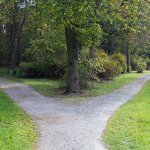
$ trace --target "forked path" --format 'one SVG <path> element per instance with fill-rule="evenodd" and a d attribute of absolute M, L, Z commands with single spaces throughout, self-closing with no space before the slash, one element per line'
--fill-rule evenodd
<path fill-rule="evenodd" d="M 52 98 L 47 98 L 39 94 L 30 87 L 22 84 L 9 82 L 2 78 L 0 78 L 0 88 L 3 88 L 5 93 L 6 93 L 22 107 L 27 113 L 33 117 L 35 122 L 37 125 L 39 132 L 39 140 L 37 148 L 39 150 L 107 150 L 101 140 L 102 133 L 106 126 L 107 120 L 111 117 L 115 110 L 121 106 L 124 103 L 132 98 L 150 78 L 150 75 L 146 75 L 142 77 L 119 89 L 109 94 L 102 96 L 96 97 L 86 101 L 82 101 L 75 104 L 67 104 Z"/>

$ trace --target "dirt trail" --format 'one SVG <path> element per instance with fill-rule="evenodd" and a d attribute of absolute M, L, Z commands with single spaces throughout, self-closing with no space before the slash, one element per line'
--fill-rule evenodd
<path fill-rule="evenodd" d="M 4 92 L 10 96 L 14 100 L 30 115 L 34 118 L 34 120 L 37 125 L 39 132 L 39 140 L 37 148 L 39 150 L 106 150 L 106 148 L 102 142 L 101 138 L 103 131 L 106 127 L 107 121 L 112 115 L 116 109 L 117 109 L 123 104 L 132 98 L 136 94 L 137 94 L 146 82 L 146 81 L 150 79 L 150 75 L 146 75 L 117 90 L 109 94 L 102 96 L 96 97 L 86 101 L 82 101 L 72 105 L 64 103 L 53 98 L 48 98 L 41 95 L 28 86 L 23 84 L 9 82 L 3 78 L 0 78 L 0 88 L 3 88 Z"/>

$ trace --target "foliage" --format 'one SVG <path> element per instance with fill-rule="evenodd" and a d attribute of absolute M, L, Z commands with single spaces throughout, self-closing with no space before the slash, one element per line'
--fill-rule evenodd
<path fill-rule="evenodd" d="M 63 26 L 55 27 L 48 27 L 48 26 L 45 28 L 51 28 L 51 32 L 49 34 L 45 33 L 41 33 L 43 34 L 38 38 L 40 39 L 31 40 L 29 44 L 29 47 L 25 50 L 24 55 L 24 62 L 27 62 L 25 63 L 21 63 L 20 66 L 20 74 L 30 77 L 41 77 L 58 78 L 62 77 L 65 71 L 66 61 L 66 50 L 65 39 L 62 35 L 64 31 L 62 27 Z"/>
<path fill-rule="evenodd" d="M 141 73 L 145 70 L 147 66 L 145 61 L 143 60 L 145 59 L 139 58 L 137 59 L 136 60 L 135 58 L 134 63 L 137 73 Z"/>
<path fill-rule="evenodd" d="M 109 80 L 114 78 L 115 76 L 119 75 L 122 71 L 122 67 L 121 66 L 117 64 L 118 63 L 114 61 L 110 58 L 104 61 L 104 66 L 105 72 L 101 73 L 100 76 L 101 79 Z"/>
<path fill-rule="evenodd" d="M 27 7 L 24 9 L 17 8 L 18 0 L 2 0 L 0 3 L 0 9 L 2 10 L 0 14 L 0 33 L 2 38 L 0 40 L 0 65 L 7 65 L 8 69 L 13 69 L 14 73 L 20 62 L 34 63 L 35 65 L 34 70 L 39 72 L 38 65 L 44 67 L 45 71 L 41 69 L 42 73 L 34 73 L 40 76 L 44 76 L 53 70 L 53 72 L 57 72 L 57 69 L 66 70 L 71 63 L 67 64 L 67 55 L 72 53 L 67 53 L 67 49 L 65 35 L 66 34 L 64 29 L 70 28 L 75 34 L 76 44 L 78 48 L 77 53 L 82 51 L 84 48 L 103 49 L 107 54 L 103 53 L 101 51 L 97 51 L 93 59 L 86 58 L 86 60 L 83 60 L 84 66 L 77 62 L 80 66 L 78 68 L 81 78 L 87 75 L 83 75 L 88 69 L 87 73 L 88 79 L 94 78 L 98 80 L 102 78 L 112 78 L 120 73 L 120 67 L 122 73 L 126 73 L 126 66 L 122 56 L 112 56 L 114 57 L 109 59 L 107 55 L 121 52 L 119 53 L 127 54 L 127 50 L 133 57 L 136 55 L 143 58 L 149 58 L 149 30 L 150 32 L 149 23 L 149 10 L 150 8 L 146 0 L 125 0 L 121 1 L 113 0 L 94 0 L 90 1 L 84 0 L 43 0 L 38 0 L 35 7 Z M 91 72 L 91 76 L 89 75 L 88 71 Z M 81 68 L 85 68 L 83 72 Z M 111 61 L 115 59 L 115 62 Z M 131 62 L 133 61 L 131 57 Z"/>
<path fill-rule="evenodd" d="M 24 59 L 25 61 L 42 62 L 46 62 L 50 64 L 55 65 L 63 66 L 66 64 L 65 60 L 66 56 L 66 52 L 65 37 L 61 35 L 65 34 L 63 29 L 62 26 L 56 27 L 55 28 L 51 26 L 49 27 L 47 25 L 48 31 L 51 27 L 51 32 L 47 34 L 48 33 L 43 33 L 42 36 L 39 37 L 39 39 L 31 40 L 30 43 L 29 47 L 25 50 Z"/>
<path fill-rule="evenodd" d="M 85 81 L 88 81 L 86 78 L 97 80 L 101 79 L 99 78 L 99 74 L 105 71 L 103 65 L 104 67 L 104 59 L 100 57 L 96 57 L 96 56 L 92 58 L 89 58 L 87 51 L 83 51 L 80 57 L 80 66 L 83 66 L 81 67 L 85 69 L 87 70 L 86 72 L 88 73 L 85 77 Z M 85 73 L 85 70 L 83 71 L 80 71 L 80 75 L 82 76 L 83 79 L 84 75 L 85 74 L 81 75 L 81 73 L 83 73 L 81 72 Z"/>
<path fill-rule="evenodd" d="M 118 66 L 121 66 L 122 69 L 120 70 L 122 70 L 121 73 L 126 73 L 127 69 L 126 63 L 126 59 L 124 55 L 120 53 L 115 53 L 117 54 L 113 54 L 112 57 L 113 60 L 116 61 Z"/>
<path fill-rule="evenodd" d="M 32 77 L 40 77 L 55 78 L 55 79 L 59 78 L 63 76 L 65 72 L 65 69 L 58 66 L 54 64 L 43 63 L 35 62 L 27 62 L 25 63 L 21 63 L 19 69 L 19 75 L 21 76 L 30 77 L 34 78 Z"/>
<path fill-rule="evenodd" d="M 100 58 L 95 57 L 95 58 L 89 60 L 88 62 L 90 66 L 90 67 L 92 70 L 93 78 L 100 78 L 100 74 L 107 71 L 105 70 L 104 66 L 105 60 L 103 58 L 99 57 Z"/>
<path fill-rule="evenodd" d="M 95 57 L 97 58 L 101 57 L 99 58 L 107 59 L 108 58 L 108 54 L 105 52 L 103 51 L 105 50 L 97 50 L 95 53 Z"/>
<path fill-rule="evenodd" d="M 147 65 L 148 70 L 150 66 L 150 58 L 145 58 L 145 61 Z"/>
<path fill-rule="evenodd" d="M 88 66 L 85 62 L 81 61 L 79 63 L 79 68 L 78 66 L 80 81 L 79 79 L 79 84 L 81 89 L 88 89 L 90 86 L 89 82 L 91 78 L 92 70 L 89 65 Z"/>
<path fill-rule="evenodd" d="M 84 67 L 83 71 L 84 73 L 86 72 L 85 69 L 89 72 L 88 73 L 86 76 L 85 74 L 85 81 L 88 81 L 87 78 L 97 80 L 107 80 L 111 79 L 117 75 L 119 75 L 123 70 L 123 66 L 121 66 L 121 62 L 122 64 L 124 60 L 124 56 L 120 54 L 112 56 L 114 57 L 112 59 L 112 57 L 107 55 L 104 51 L 96 51 L 95 56 L 93 58 L 89 58 L 87 55 L 87 53 L 82 53 L 80 61 L 81 63 Z M 84 76 L 84 75 L 82 75 L 82 80 Z M 115 57 L 116 59 L 114 62 Z"/>
<path fill-rule="evenodd" d="M 118 75 L 122 72 L 122 68 L 121 64 L 123 60 L 124 62 L 124 56 L 120 54 L 121 55 L 113 56 L 109 56 L 103 51 L 96 51 L 95 58 L 99 60 L 102 60 L 98 62 L 100 63 L 102 67 L 100 72 L 97 73 L 97 77 L 100 79 L 104 80 L 108 80 L 111 79 L 117 75 Z M 114 57 L 116 57 L 116 59 L 114 62 Z M 118 58 L 120 58 L 121 56 L 122 60 Z M 96 66 L 95 64 L 94 66 Z"/>
<path fill-rule="evenodd" d="M 72 97 L 70 98 L 70 96 L 62 95 L 62 91 L 60 91 L 60 87 L 62 90 L 66 85 L 65 83 L 60 80 L 43 79 L 29 78 L 17 78 L 13 76 L 8 76 L 8 79 L 12 81 L 19 82 L 26 84 L 32 87 L 38 92 L 44 95 L 44 96 L 55 97 L 59 97 L 68 98 L 68 96 L 71 100 L 75 100 L 76 97 Z M 122 74 L 116 77 L 112 80 L 106 81 L 98 81 L 100 82 L 89 81 L 88 86 L 85 91 L 88 94 L 83 96 L 97 96 L 109 93 L 116 89 L 118 89 L 123 86 L 132 81 L 142 76 L 148 72 L 143 73 L 141 74 L 137 74 L 136 72 L 132 72 L 129 74 Z M 2 71 L 3 76 L 4 75 L 4 71 L 0 69 L 0 75 Z M 81 100 L 80 94 L 79 96 L 79 100 Z M 6 70 L 5 73 L 6 75 Z"/>

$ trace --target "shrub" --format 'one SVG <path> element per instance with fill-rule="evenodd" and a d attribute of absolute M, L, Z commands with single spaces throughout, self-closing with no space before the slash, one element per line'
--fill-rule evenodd
<path fill-rule="evenodd" d="M 84 52 L 80 57 L 79 65 L 79 69 L 80 83 L 80 87 L 85 89 L 86 88 L 90 87 L 89 80 L 99 80 L 99 74 L 105 71 L 103 65 L 103 58 L 98 57 L 100 58 L 93 57 L 95 58 L 89 58 L 87 54 L 86 56 L 87 53 Z"/>
<path fill-rule="evenodd" d="M 89 79 L 100 80 L 107 80 L 111 79 L 117 75 L 119 75 L 123 70 L 123 64 L 121 67 L 120 62 L 121 61 L 117 61 L 108 56 L 105 52 L 101 51 L 97 51 L 94 58 L 90 58 L 90 60 L 86 55 L 82 56 L 81 57 L 81 64 L 84 65 L 84 69 L 81 69 L 80 74 L 82 80 L 84 81 L 88 81 L 87 78 Z M 83 74 L 87 72 L 88 69 L 88 75 L 85 75 Z M 122 59 L 121 62 L 122 64 Z M 86 79 L 83 79 L 84 78 Z"/>
<path fill-rule="evenodd" d="M 80 76 L 79 84 L 81 89 L 86 89 L 90 87 L 89 81 L 91 77 L 92 72 L 90 71 L 92 71 L 89 66 L 81 61 L 79 63 L 79 69 L 78 67 L 79 73 L 79 78 Z"/>
<path fill-rule="evenodd" d="M 124 55 L 120 53 L 117 53 L 112 55 L 112 59 L 118 63 L 116 64 L 121 66 L 121 73 L 126 73 L 127 70 L 126 59 Z"/>
<path fill-rule="evenodd" d="M 111 79 L 117 75 L 119 75 L 121 73 L 126 71 L 126 60 L 124 56 L 125 55 L 119 54 L 121 53 L 115 54 L 111 57 L 110 57 L 103 51 L 97 51 L 95 56 L 97 57 L 95 58 L 100 58 L 101 62 L 98 63 L 101 63 L 101 68 L 102 66 L 101 70 L 102 68 L 104 69 L 97 73 L 98 78 L 102 79 L 107 80 Z"/>
<path fill-rule="evenodd" d="M 86 89 L 86 88 L 90 87 L 89 80 L 108 80 L 112 79 L 116 76 L 123 72 L 125 72 L 126 68 L 126 64 L 125 60 L 126 60 L 124 56 L 121 54 L 117 54 L 112 56 L 114 57 L 110 57 L 103 51 L 96 51 L 96 52 L 93 58 L 89 58 L 88 52 L 87 49 L 84 52 L 83 50 L 80 56 L 79 66 L 78 70 L 79 70 L 80 83 L 79 81 L 80 86 L 82 89 Z"/>
<path fill-rule="evenodd" d="M 96 58 L 100 58 L 107 59 L 108 57 L 107 53 L 106 53 L 102 50 L 98 50 L 100 51 L 96 51 L 95 56 Z"/>
<path fill-rule="evenodd" d="M 145 61 L 143 60 L 145 59 L 139 58 L 135 60 L 134 61 L 134 62 L 137 73 L 142 73 L 145 69 L 146 71 L 146 68 L 147 66 Z"/>
<path fill-rule="evenodd" d="M 120 74 L 122 70 L 121 66 L 116 63 L 115 61 L 111 60 L 111 58 L 109 58 L 109 59 L 104 61 L 104 66 L 105 72 L 104 72 L 100 74 L 100 78 L 107 80 L 113 79 L 114 77 Z"/>
<path fill-rule="evenodd" d="M 41 35 L 38 39 L 32 40 L 30 42 L 28 46 L 30 46 L 24 50 L 23 60 L 28 63 L 22 63 L 20 66 L 20 73 L 26 75 L 24 76 L 33 77 L 43 77 L 58 78 L 62 76 L 63 73 L 64 75 L 65 70 L 66 69 L 64 69 L 67 63 L 67 58 L 66 60 L 67 55 L 66 50 L 65 37 L 60 33 L 64 33 L 63 27 L 61 26 L 54 29 L 48 34 L 44 33 L 46 34 Z"/>
<path fill-rule="evenodd" d="M 150 59 L 148 58 L 146 58 L 145 61 L 147 65 L 147 69 L 150 70 Z"/>
<path fill-rule="evenodd" d="M 105 60 L 104 59 L 99 57 L 100 58 L 96 58 L 88 60 L 89 65 L 92 70 L 92 78 L 96 79 L 99 78 L 100 78 L 100 74 L 106 71 L 104 67 Z"/>
<path fill-rule="evenodd" d="M 88 58 L 84 56 L 82 56 L 80 60 L 80 64 L 85 65 L 83 66 L 87 66 L 83 68 L 86 68 L 89 72 L 90 70 L 90 78 L 93 79 L 98 79 L 96 78 L 100 75 L 99 74 L 105 71 L 103 65 L 104 67 L 104 59 L 99 57 L 99 58 L 96 57 L 92 58 Z"/>
<path fill-rule="evenodd" d="M 19 69 L 19 74 L 20 76 L 29 77 L 41 77 L 56 78 L 62 77 L 65 71 L 65 69 L 60 67 L 56 65 L 49 64 L 36 62 L 23 62 L 25 63 L 21 63 Z"/>

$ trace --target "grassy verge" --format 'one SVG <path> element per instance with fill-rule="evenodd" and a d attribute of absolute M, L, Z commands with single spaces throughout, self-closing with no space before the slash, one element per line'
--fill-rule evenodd
<path fill-rule="evenodd" d="M 111 92 L 116 89 L 117 89 L 130 82 L 140 77 L 145 74 L 138 74 L 133 72 L 129 74 L 120 75 L 120 76 L 115 78 L 115 79 L 111 81 L 98 82 L 94 82 L 91 84 L 93 84 L 91 88 L 86 91 L 87 95 L 83 95 L 83 97 L 90 96 L 96 96 L 105 94 Z M 63 83 L 60 81 L 56 80 L 40 79 L 15 79 L 18 80 L 18 81 L 31 86 L 37 91 L 42 94 L 46 96 L 57 97 L 55 96 L 64 97 L 70 98 L 70 96 L 63 96 L 60 94 L 58 89 L 62 86 L 63 88 Z M 73 96 L 77 98 L 80 96 Z"/>
<path fill-rule="evenodd" d="M 144 87 L 132 100 L 125 104 L 118 110 L 115 113 L 111 119 L 109 120 L 108 125 L 105 132 L 104 133 L 104 140 L 110 150 L 150 150 L 150 80 Z"/>
<path fill-rule="evenodd" d="M 119 88 L 140 77 L 144 75 L 145 74 L 149 73 L 150 72 L 146 72 L 141 74 L 137 74 L 136 72 L 132 72 L 132 73 L 123 74 L 117 77 L 110 81 L 105 81 L 102 83 L 96 83 L 92 86 L 94 87 L 89 90 L 89 94 L 92 96 L 96 96 L 105 94 L 113 91 L 114 90 Z"/>
<path fill-rule="evenodd" d="M 35 127 L 33 123 L 31 118 L 26 115 L 23 110 L 22 110 L 11 100 L 0 90 L 0 149 L 3 150 L 31 150 L 35 149 L 36 137 L 36 132 Z"/>
<path fill-rule="evenodd" d="M 89 89 L 84 92 L 88 94 L 83 94 L 82 96 L 83 98 L 89 96 L 97 96 L 112 92 L 113 90 L 117 89 L 130 82 L 144 75 L 145 74 L 150 73 L 150 72 L 146 71 L 147 72 L 140 74 L 135 73 L 137 72 L 133 72 L 129 74 L 123 74 L 117 77 L 110 81 L 98 82 L 94 82 L 90 83 L 93 85 Z M 43 95 L 51 97 L 58 97 L 58 96 L 63 98 L 69 98 L 69 100 L 72 96 L 62 96 L 62 94 L 60 92 L 59 88 L 64 86 L 64 84 L 63 82 L 58 80 L 40 79 L 29 79 L 17 78 L 10 76 L 6 76 L 5 71 L 3 70 L 0 71 L 1 72 L 0 74 L 7 77 L 8 79 L 26 84 L 33 87 L 35 90 Z M 81 95 L 77 96 L 73 96 L 74 99 L 75 98 L 81 98 Z"/>

